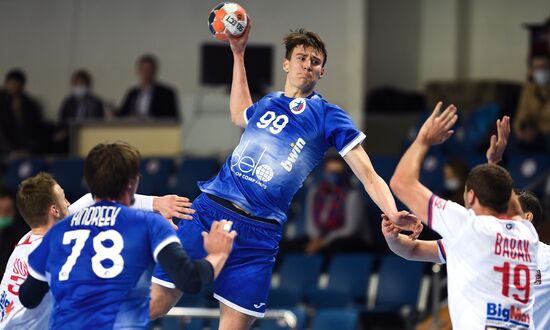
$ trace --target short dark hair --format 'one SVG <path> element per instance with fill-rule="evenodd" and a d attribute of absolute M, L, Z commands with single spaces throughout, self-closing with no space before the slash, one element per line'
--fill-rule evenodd
<path fill-rule="evenodd" d="M 52 205 L 56 204 L 56 198 L 54 194 L 54 187 L 57 183 L 50 174 L 42 172 L 34 176 L 26 179 L 20 183 L 16 196 L 16 205 L 25 222 L 32 228 L 36 228 L 45 224 L 48 222 L 47 216 L 49 207 Z"/>
<path fill-rule="evenodd" d="M 466 179 L 466 191 L 473 190 L 481 205 L 488 207 L 499 213 L 505 213 L 507 210 L 512 191 L 513 181 L 508 171 L 498 165 L 486 164 L 482 164 L 473 168 Z"/>
<path fill-rule="evenodd" d="M 90 191 L 94 197 L 102 199 L 111 199 L 115 200 L 120 198 L 126 187 L 129 183 L 139 175 L 140 153 L 136 148 L 125 142 L 117 142 L 113 143 L 102 143 L 95 146 L 88 154 L 84 162 L 84 176 Z"/>
<path fill-rule="evenodd" d="M 152 54 L 145 54 L 141 56 L 140 56 L 137 61 L 136 63 L 138 66 L 143 63 L 148 63 L 152 65 L 154 69 L 155 72 L 158 71 L 158 60 L 156 56 Z"/>
<path fill-rule="evenodd" d="M 310 31 L 308 31 L 303 28 L 298 28 L 300 29 L 292 30 L 283 37 L 283 43 L 286 49 L 285 56 L 286 60 L 290 60 L 293 50 L 298 46 L 302 45 L 306 47 L 312 47 L 323 55 L 323 61 L 322 66 L 324 67 L 327 61 L 327 53 L 326 48 L 324 43 L 317 33 Z"/>
<path fill-rule="evenodd" d="M 19 82 L 22 86 L 24 86 L 26 82 L 26 75 L 24 71 L 22 69 L 14 68 L 15 69 L 11 69 L 6 75 L 5 78 L 5 82 L 9 81 L 10 80 L 15 80 Z"/>
<path fill-rule="evenodd" d="M 532 223 L 536 228 L 543 220 L 543 216 L 542 218 L 543 211 L 542 207 L 538 198 L 533 192 L 526 190 L 517 190 L 516 193 L 522 209 L 524 213 L 527 212 L 531 212 L 533 215 Z"/>
<path fill-rule="evenodd" d="M 74 72 L 72 76 L 72 82 L 76 81 L 78 78 L 78 80 L 82 80 L 86 85 L 86 86 L 90 87 L 92 84 L 92 78 L 90 74 L 87 70 L 81 69 L 79 69 Z"/>

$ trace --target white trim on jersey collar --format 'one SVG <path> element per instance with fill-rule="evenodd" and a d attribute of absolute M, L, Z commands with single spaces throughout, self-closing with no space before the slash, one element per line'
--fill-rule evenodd
<path fill-rule="evenodd" d="M 43 282 L 48 282 L 47 278 L 45 275 L 41 274 L 33 269 L 29 264 L 27 266 L 29 274 L 34 278 Z"/>
<path fill-rule="evenodd" d="M 174 289 L 176 288 L 175 284 L 174 284 L 170 282 L 159 279 L 153 276 L 152 275 L 151 282 L 162 286 L 167 288 Z"/>
<path fill-rule="evenodd" d="M 342 157 L 345 157 L 347 153 L 353 149 L 354 147 L 363 142 L 363 141 L 366 137 L 366 136 L 363 132 L 359 132 L 361 133 L 353 140 L 344 147 L 339 153 Z"/>
<path fill-rule="evenodd" d="M 247 315 L 254 316 L 254 317 L 263 318 L 265 314 L 265 313 L 258 312 L 247 309 L 229 301 L 226 299 L 214 293 L 213 295 L 215 299 L 226 305 L 231 308 Z"/>
<path fill-rule="evenodd" d="M 244 119 L 246 126 L 247 124 L 248 126 L 249 120 L 247 116 L 247 112 L 249 108 L 250 107 L 246 108 L 243 112 Z"/>
<path fill-rule="evenodd" d="M 165 247 L 170 244 L 172 243 L 176 243 L 181 244 L 179 238 L 178 240 L 177 236 L 174 235 L 167 238 L 157 245 L 153 253 L 154 260 L 157 264 L 158 262 L 157 257 L 159 252 Z"/>

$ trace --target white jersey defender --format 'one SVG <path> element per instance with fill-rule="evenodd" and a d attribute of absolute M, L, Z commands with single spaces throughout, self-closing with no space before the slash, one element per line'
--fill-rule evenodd
<path fill-rule="evenodd" d="M 429 202 L 428 225 L 445 239 L 439 247 L 447 262 L 449 309 L 454 330 L 491 329 L 497 330 L 512 329 L 535 329 L 533 317 L 534 291 L 533 285 L 537 270 L 538 235 L 532 224 L 526 220 L 501 219 L 491 216 L 480 216 L 458 204 L 445 200 L 433 195 Z"/>
<path fill-rule="evenodd" d="M 34 235 L 30 232 L 21 238 L 11 255 L 7 264 L 5 273 L 0 284 L 0 329 L 8 330 L 11 329 L 30 329 L 34 330 L 47 329 L 51 312 L 51 294 L 48 292 L 38 307 L 31 310 L 24 307 L 19 300 L 19 288 L 27 278 L 28 274 L 28 255 L 42 242 L 43 235 Z"/>

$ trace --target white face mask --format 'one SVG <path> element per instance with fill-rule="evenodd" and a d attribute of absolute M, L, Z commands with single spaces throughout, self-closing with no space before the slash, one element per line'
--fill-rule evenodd
<path fill-rule="evenodd" d="M 550 69 L 538 69 L 533 72 L 533 79 L 536 84 L 540 86 L 544 86 L 550 82 Z"/>
<path fill-rule="evenodd" d="M 88 88 L 84 86 L 80 85 L 79 85 L 72 87 L 72 93 L 74 96 L 79 98 L 85 96 L 88 92 Z"/>
<path fill-rule="evenodd" d="M 451 191 L 455 191 L 460 188 L 460 183 L 458 179 L 447 179 L 445 180 L 444 181 L 444 186 L 446 190 Z"/>

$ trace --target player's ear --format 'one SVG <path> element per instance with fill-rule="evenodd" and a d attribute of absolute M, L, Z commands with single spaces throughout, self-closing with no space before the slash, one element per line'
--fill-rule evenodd
<path fill-rule="evenodd" d="M 324 76 L 325 72 L 325 68 L 323 66 L 323 69 L 322 67 L 318 77 L 320 79 Z"/>
<path fill-rule="evenodd" d="M 527 220 L 531 222 L 532 222 L 534 217 L 532 212 L 525 212 L 524 217 Z"/>
<path fill-rule="evenodd" d="M 467 206 L 471 207 L 473 206 L 476 198 L 475 191 L 474 193 L 473 189 L 469 189 L 471 190 L 468 190 L 465 197 L 466 197 L 466 199 L 465 201 Z"/>
<path fill-rule="evenodd" d="M 49 210 L 50 214 L 54 216 L 59 217 L 61 214 L 59 210 L 56 205 L 51 205 Z"/>
<path fill-rule="evenodd" d="M 283 62 L 283 70 L 287 73 L 289 73 L 289 68 L 290 64 L 289 60 L 285 58 Z"/>

